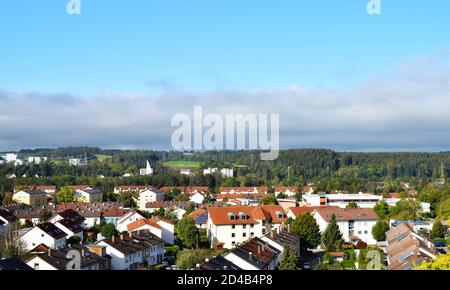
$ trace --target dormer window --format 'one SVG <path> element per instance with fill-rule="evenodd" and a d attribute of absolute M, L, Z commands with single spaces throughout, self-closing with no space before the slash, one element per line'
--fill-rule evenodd
<path fill-rule="evenodd" d="M 284 219 L 285 217 L 284 213 L 283 213 L 279 211 L 278 211 L 275 213 L 278 218 L 280 219 Z"/>
<path fill-rule="evenodd" d="M 228 212 L 228 217 L 229 217 L 231 221 L 236 221 L 237 219 L 237 218 L 232 212 Z"/>
<path fill-rule="evenodd" d="M 239 214 L 239 218 L 242 220 L 247 220 L 248 218 L 247 214 L 243 213 L 245 212 L 240 212 Z"/>

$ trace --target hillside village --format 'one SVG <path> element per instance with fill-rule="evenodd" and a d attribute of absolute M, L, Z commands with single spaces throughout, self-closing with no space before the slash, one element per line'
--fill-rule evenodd
<path fill-rule="evenodd" d="M 177 185 L 131 184 L 125 172 L 120 178 L 123 182 L 106 191 L 96 182 L 106 177 L 96 176 L 90 184 L 24 184 L 18 181 L 30 179 L 25 176 L 4 176 L 15 184 L 7 199 L 3 198 L 0 214 L 0 267 L 36 270 L 169 270 L 186 269 L 209 270 L 323 270 L 331 269 L 352 270 L 410 270 L 425 266 L 442 257 L 448 256 L 448 217 L 434 214 L 436 210 L 432 203 L 420 200 L 418 190 L 406 182 L 402 183 L 402 192 L 351 192 L 342 188 L 325 191 L 316 183 L 291 186 L 277 186 L 267 185 L 245 186 Z M 3 157 L 2 166 L 16 167 L 43 164 L 49 161 L 43 157 L 31 157 L 24 161 L 12 153 Z M 203 170 L 179 171 L 180 175 L 219 175 L 223 178 L 235 178 L 236 172 L 231 168 L 217 168 L 207 167 Z M 153 163 L 147 160 L 137 171 L 138 176 L 148 177 L 156 174 Z M 72 167 L 87 166 L 88 161 L 82 160 L 69 160 Z M 443 189 L 446 181 L 438 184 L 433 181 L 429 186 Z M 35 176 L 32 180 L 43 179 Z"/>

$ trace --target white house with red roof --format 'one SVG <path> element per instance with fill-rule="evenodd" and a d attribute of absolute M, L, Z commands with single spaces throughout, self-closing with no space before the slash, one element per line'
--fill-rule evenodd
<path fill-rule="evenodd" d="M 119 232 L 124 232 L 128 231 L 128 225 L 136 221 L 140 220 L 145 219 L 145 217 L 143 213 L 138 210 L 131 210 L 120 218 L 119 218 L 117 222 L 116 227 Z"/>
<path fill-rule="evenodd" d="M 271 231 L 280 227 L 287 219 L 287 214 L 281 206 L 271 205 L 254 207 L 250 206 L 212 207 L 208 208 L 207 234 L 212 247 L 222 246 L 229 249 L 233 248 L 255 237 L 260 237 Z"/>
<path fill-rule="evenodd" d="M 134 232 L 143 230 L 147 230 L 153 234 L 160 238 L 167 244 L 174 245 L 174 240 L 175 224 L 165 219 L 157 217 L 154 217 L 149 219 L 141 219 L 128 224 L 127 227 L 128 232 Z"/>
<path fill-rule="evenodd" d="M 373 209 L 365 208 L 349 208 L 327 207 L 316 207 L 312 214 L 316 221 L 322 233 L 325 231 L 334 214 L 337 224 L 343 237 L 346 242 L 351 242 L 356 240 L 360 240 L 370 245 L 375 245 L 377 241 L 372 237 L 372 229 L 380 218 L 378 216 Z"/>

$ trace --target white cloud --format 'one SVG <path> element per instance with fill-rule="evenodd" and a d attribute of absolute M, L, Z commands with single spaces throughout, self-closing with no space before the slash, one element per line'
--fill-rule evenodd
<path fill-rule="evenodd" d="M 441 55 L 438 59 L 429 57 L 403 63 L 395 68 L 389 75 L 370 80 L 352 89 L 344 90 L 307 90 L 296 83 L 286 90 L 218 91 L 192 94 L 172 89 L 153 95 L 133 95 L 103 92 L 94 96 L 82 97 L 65 94 L 28 93 L 6 91 L 0 92 L 0 151 L 21 148 L 78 145 L 88 145 L 112 148 L 143 148 L 170 149 L 170 137 L 174 129 L 170 127 L 171 117 L 176 113 L 187 113 L 192 115 L 194 105 L 203 105 L 205 113 L 279 113 L 281 123 L 281 144 L 282 148 L 303 147 L 322 147 L 354 150 L 402 150 L 441 150 L 450 148 L 450 136 L 447 132 L 450 125 L 450 57 Z M 163 81 L 160 86 L 169 85 Z"/>

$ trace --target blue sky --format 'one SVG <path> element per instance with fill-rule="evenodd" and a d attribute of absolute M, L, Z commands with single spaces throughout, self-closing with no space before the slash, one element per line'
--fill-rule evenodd
<path fill-rule="evenodd" d="M 448 48 L 450 41 L 448 29 L 450 1 L 426 1 L 382 0 L 382 15 L 372 17 L 366 13 L 367 0 L 328 1 L 270 0 L 150 0 L 117 1 L 95 0 L 82 0 L 82 16 L 71 16 L 65 13 L 66 0 L 42 0 L 31 3 L 25 0 L 5 1 L 0 3 L 0 34 L 1 38 L 0 71 L 0 88 L 7 90 L 62 92 L 85 95 L 103 91 L 130 93 L 143 93 L 158 89 L 162 85 L 190 91 L 205 91 L 217 89 L 273 89 L 286 88 L 297 83 L 308 88 L 334 88 L 345 87 L 387 71 L 392 65 L 413 56 Z"/>
<path fill-rule="evenodd" d="M 115 148 L 170 148 L 170 118 L 177 112 L 191 113 L 194 105 L 203 104 L 206 110 L 225 114 L 232 112 L 279 113 L 281 118 L 281 146 L 285 148 L 298 147 L 323 147 L 341 150 L 450 150 L 450 138 L 443 135 L 450 125 L 450 1 L 382 0 L 382 14 L 374 16 L 366 13 L 367 0 L 191 0 L 135 0 L 131 1 L 81 0 L 82 15 L 72 16 L 66 13 L 67 0 L 0 0 L 0 151 L 24 148 L 87 145 Z"/>

